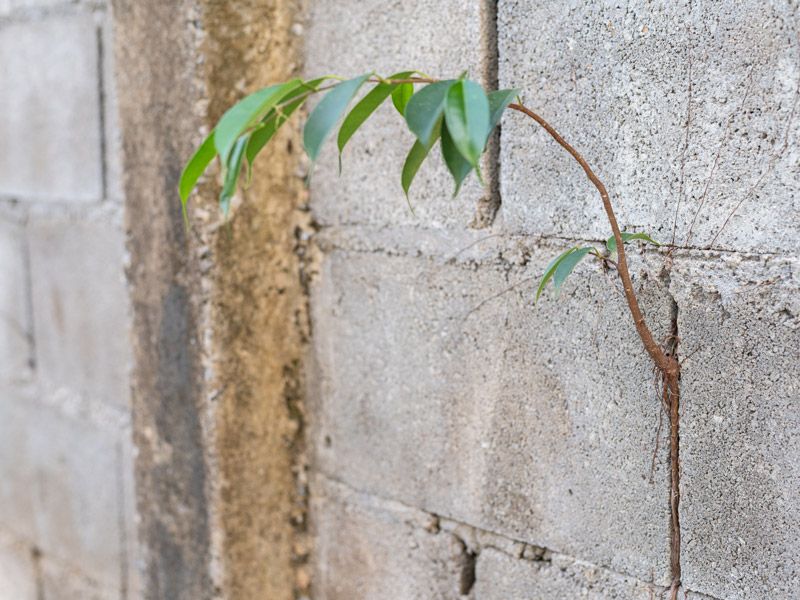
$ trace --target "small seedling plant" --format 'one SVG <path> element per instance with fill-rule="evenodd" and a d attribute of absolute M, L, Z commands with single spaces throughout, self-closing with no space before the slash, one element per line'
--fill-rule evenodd
<path fill-rule="evenodd" d="M 680 363 L 676 357 L 676 340 L 663 345 L 657 343 L 645 319 L 632 283 L 624 245 L 634 240 L 658 245 L 647 233 L 628 233 L 620 229 L 607 189 L 581 154 L 538 114 L 523 104 L 516 88 L 488 91 L 464 74 L 455 79 L 438 80 L 415 71 L 403 71 L 385 78 L 371 72 L 351 79 L 329 76 L 308 80 L 296 79 L 263 88 L 249 95 L 228 109 L 188 162 L 180 178 L 179 191 L 185 219 L 190 193 L 211 162 L 218 157 L 222 181 L 219 199 L 221 210 L 227 215 L 240 178 L 251 179 L 253 162 L 283 124 L 313 96 L 322 96 L 307 118 L 303 132 L 304 149 L 312 162 L 316 160 L 324 143 L 340 123 L 337 138 L 340 166 L 343 151 L 359 128 L 389 99 L 416 139 L 402 165 L 401 184 L 406 196 L 421 165 L 438 143 L 445 164 L 454 181 L 456 195 L 467 177 L 473 173 L 483 182 L 480 165 L 492 133 L 507 110 L 517 111 L 534 120 L 578 163 L 599 194 L 611 232 L 604 249 L 591 246 L 571 247 L 553 259 L 542 275 L 533 300 L 537 302 L 549 283 L 557 292 L 580 261 L 590 256 L 617 270 L 629 312 L 638 335 L 658 375 L 663 404 L 668 415 L 670 428 L 670 599 L 676 600 L 681 583 L 679 505 L 680 499 L 679 442 Z M 366 86 L 369 90 L 353 103 Z"/>

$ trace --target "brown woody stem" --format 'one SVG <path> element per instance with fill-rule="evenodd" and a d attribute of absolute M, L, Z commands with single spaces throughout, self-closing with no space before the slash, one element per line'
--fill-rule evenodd
<path fill-rule="evenodd" d="M 671 574 L 670 600 L 676 600 L 681 583 L 681 564 L 680 560 L 681 540 L 679 517 L 680 487 L 679 438 L 679 404 L 680 394 L 679 383 L 680 365 L 673 353 L 667 354 L 661 346 L 655 342 L 652 333 L 647 325 L 632 284 L 621 233 L 606 187 L 577 150 L 570 144 L 546 121 L 536 113 L 519 103 L 513 103 L 508 107 L 528 116 L 538 123 L 551 137 L 571 155 L 584 171 L 587 177 L 599 192 L 617 247 L 617 270 L 622 281 L 625 297 L 637 332 L 646 350 L 660 374 L 663 384 L 663 399 L 669 412 L 670 434 L 670 567 Z"/>

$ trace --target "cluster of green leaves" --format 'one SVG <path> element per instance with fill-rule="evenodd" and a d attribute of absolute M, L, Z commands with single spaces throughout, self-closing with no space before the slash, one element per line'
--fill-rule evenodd
<path fill-rule="evenodd" d="M 340 171 L 343 151 L 354 134 L 389 97 L 416 139 L 402 166 L 401 184 L 406 196 L 420 167 L 438 141 L 443 158 L 455 184 L 455 196 L 468 175 L 474 171 L 481 182 L 480 159 L 485 151 L 492 131 L 497 126 L 504 111 L 518 95 L 518 90 L 511 89 L 486 92 L 482 86 L 463 75 L 456 79 L 436 81 L 420 77 L 417 71 L 404 71 L 385 78 L 370 72 L 348 80 L 331 75 L 309 80 L 295 79 L 261 89 L 247 96 L 228 109 L 185 166 L 179 182 L 179 192 L 185 217 L 190 193 L 211 162 L 218 157 L 221 167 L 222 183 L 219 200 L 222 211 L 226 215 L 244 168 L 249 183 L 254 160 L 285 122 L 313 95 L 324 94 L 308 117 L 303 132 L 304 149 L 313 162 L 318 158 L 323 144 L 341 121 L 337 139 Z M 556 291 L 582 258 L 590 253 L 601 255 L 592 247 L 574 247 L 556 258 L 545 272 L 536 295 L 537 300 L 551 278 Z M 656 243 L 644 234 L 624 234 L 624 240 L 640 239 Z M 348 112 L 350 106 L 365 85 L 373 86 Z M 607 245 L 610 252 L 616 251 L 612 237 Z"/>
<path fill-rule="evenodd" d="M 304 148 L 313 162 L 317 159 L 323 144 L 341 120 L 337 141 L 340 161 L 346 145 L 359 128 L 389 97 L 416 139 L 402 167 L 401 183 L 406 196 L 421 165 L 436 143 L 440 142 L 443 158 L 454 179 L 456 194 L 466 177 L 474 170 L 480 179 L 480 157 L 484 153 L 491 133 L 507 107 L 517 95 L 517 90 L 502 90 L 486 93 L 481 85 L 464 77 L 430 83 L 428 79 L 420 82 L 416 71 L 404 71 L 385 78 L 369 73 L 348 80 L 327 76 L 307 81 L 297 79 L 264 88 L 244 98 L 226 112 L 186 165 L 180 180 L 179 189 L 184 211 L 191 191 L 210 163 L 218 156 L 222 170 L 221 207 L 226 214 L 244 166 L 250 176 L 253 161 L 278 130 L 313 94 L 325 94 L 309 115 L 303 131 Z M 372 83 L 372 88 L 347 112 L 350 105 L 363 87 Z"/>

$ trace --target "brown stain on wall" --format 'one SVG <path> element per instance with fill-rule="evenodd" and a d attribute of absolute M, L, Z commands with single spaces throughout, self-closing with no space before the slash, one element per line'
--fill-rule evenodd
<path fill-rule="evenodd" d="M 295 119 L 283 127 L 255 163 L 253 183 L 232 211 L 229 222 L 219 227 L 209 241 L 213 262 L 210 310 L 216 378 L 215 443 L 220 479 L 218 521 L 222 534 L 219 550 L 227 599 L 289 599 L 306 591 L 306 579 L 302 571 L 305 523 L 305 498 L 301 363 L 307 326 L 306 297 L 300 277 L 302 264 L 298 255 L 307 218 L 298 208 L 307 196 L 297 172 L 301 143 Z M 300 4 L 294 1 L 257 0 L 231 3 L 205 2 L 206 39 L 205 44 L 207 89 L 212 90 L 208 112 L 212 122 L 245 93 L 296 76 L 300 65 L 300 38 L 292 33 L 292 25 L 300 19 Z"/>
<path fill-rule="evenodd" d="M 113 5 L 117 80 L 124 163 L 130 287 L 134 316 L 133 428 L 136 447 L 136 489 L 146 599 L 290 599 L 304 591 L 305 528 L 302 355 L 306 337 L 306 297 L 301 279 L 301 230 L 307 226 L 307 214 L 297 208 L 306 199 L 301 181 L 295 176 L 300 143 L 296 125 L 287 124 L 256 163 L 254 184 L 225 224 L 217 211 L 215 169 L 190 202 L 191 229 L 184 229 L 177 192 L 178 176 L 205 128 L 210 129 L 227 107 L 251 90 L 290 77 L 300 68 L 300 38 L 292 34 L 292 24 L 302 16 L 299 0 L 210 1 L 115 0 Z"/>

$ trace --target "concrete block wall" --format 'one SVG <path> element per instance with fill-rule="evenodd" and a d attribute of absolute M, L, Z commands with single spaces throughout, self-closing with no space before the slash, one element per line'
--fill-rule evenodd
<path fill-rule="evenodd" d="M 491 223 L 476 218 L 486 193 L 473 184 L 451 200 L 447 175 L 436 159 L 425 165 L 411 193 L 415 214 L 407 210 L 399 183 L 400 165 L 410 143 L 388 105 L 376 121 L 351 141 L 339 179 L 333 146 L 315 170 L 311 193 L 322 260 L 311 293 L 313 365 L 311 377 L 312 521 L 316 542 L 315 595 L 320 598 L 471 598 L 475 599 L 654 598 L 669 584 L 667 439 L 659 428 L 659 399 L 650 365 L 630 323 L 616 278 L 589 263 L 579 266 L 558 299 L 548 296 L 534 308 L 535 281 L 551 257 L 580 241 L 600 242 L 610 235 L 598 197 L 578 166 L 533 123 L 514 113 L 504 118 L 496 168 L 499 209 Z M 800 596 L 800 476 L 799 376 L 798 203 L 800 196 L 800 16 L 796 2 L 543 2 L 539 1 L 367 3 L 313 0 L 307 28 L 307 74 L 418 69 L 446 77 L 470 68 L 473 77 L 523 89 L 523 98 L 583 153 L 609 187 L 623 226 L 677 245 L 669 261 L 665 250 L 631 247 L 632 274 L 657 340 L 677 325 L 683 362 L 682 481 L 683 581 L 690 597 L 733 600 L 755 598 L 786 600 Z"/>
<path fill-rule="evenodd" d="M 113 600 L 139 597 L 137 588 L 129 404 L 129 313 L 125 277 L 125 250 L 112 65 L 110 57 L 110 8 L 103 2 L 8 0 L 0 3 L 0 316 L 0 597 L 4 600 Z"/>

